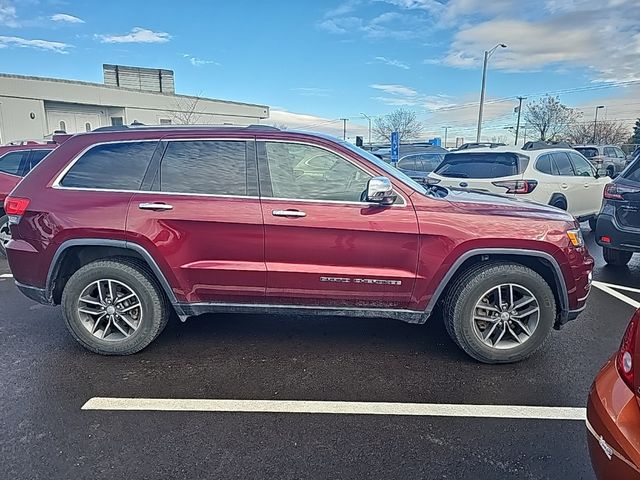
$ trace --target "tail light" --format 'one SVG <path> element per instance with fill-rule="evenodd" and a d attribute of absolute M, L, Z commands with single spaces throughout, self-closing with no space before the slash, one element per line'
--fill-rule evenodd
<path fill-rule="evenodd" d="M 537 187 L 538 183 L 536 180 L 509 180 L 507 181 L 501 181 L 491 182 L 496 186 L 505 188 L 508 190 L 504 193 L 522 194 L 526 194 L 530 193 Z"/>
<path fill-rule="evenodd" d="M 610 183 L 605 186 L 603 194 L 604 199 L 619 200 L 625 200 L 624 197 L 625 194 L 634 193 L 640 193 L 640 189 L 624 185 L 614 183 Z"/>
<path fill-rule="evenodd" d="M 11 197 L 7 197 L 4 202 L 4 210 L 6 214 L 9 218 L 9 223 L 13 224 L 17 224 L 26 211 L 31 200 L 25 198 Z"/>
<path fill-rule="evenodd" d="M 640 309 L 638 309 L 632 318 L 626 330 L 622 340 L 621 345 L 616 357 L 616 363 L 617 369 L 622 379 L 629 387 L 633 392 L 634 386 L 634 375 L 636 366 L 633 364 L 637 360 L 636 353 L 637 335 L 639 330 L 638 325 L 640 322 Z"/>

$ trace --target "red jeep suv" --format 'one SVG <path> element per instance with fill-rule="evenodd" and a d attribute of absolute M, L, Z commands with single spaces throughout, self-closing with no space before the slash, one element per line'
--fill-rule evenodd
<path fill-rule="evenodd" d="M 24 179 L 5 201 L 13 238 L 7 247 L 8 257 L 17 285 L 26 296 L 46 304 L 61 304 L 69 332 L 87 349 L 102 354 L 131 354 L 144 348 L 159 335 L 173 311 L 181 319 L 209 312 L 287 313 L 391 318 L 422 324 L 435 312 L 440 310 L 450 336 L 465 352 L 483 363 L 515 362 L 537 351 L 551 332 L 582 312 L 589 292 L 593 261 L 584 246 L 579 226 L 571 216 L 559 209 L 485 193 L 453 190 L 435 186 L 426 188 L 365 151 L 334 138 L 261 126 L 239 127 L 146 127 L 113 127 L 71 137 Z"/>

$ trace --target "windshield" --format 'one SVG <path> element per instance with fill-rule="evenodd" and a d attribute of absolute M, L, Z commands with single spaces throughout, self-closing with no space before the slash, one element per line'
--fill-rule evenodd
<path fill-rule="evenodd" d="M 383 170 L 390 175 L 403 182 L 411 188 L 424 195 L 428 193 L 427 189 L 412 179 L 408 176 L 389 164 L 385 162 L 369 152 L 361 148 L 344 141 L 336 140 L 337 142 L 351 151 L 365 158 L 372 163 Z"/>
<path fill-rule="evenodd" d="M 444 160 L 434 172 L 440 176 L 456 178 L 472 178 L 477 179 L 506 177 L 520 174 L 526 166 L 526 159 L 514 153 L 498 153 L 488 152 L 476 153 L 471 151 L 467 153 L 457 153 L 447 154 Z"/>

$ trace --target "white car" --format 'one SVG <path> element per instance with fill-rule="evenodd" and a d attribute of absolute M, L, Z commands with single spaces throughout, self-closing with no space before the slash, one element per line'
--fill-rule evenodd
<path fill-rule="evenodd" d="M 533 150 L 524 150 L 514 147 L 481 148 L 448 153 L 442 162 L 428 177 L 427 183 L 450 187 L 471 189 L 515 196 L 524 199 L 558 207 L 569 212 L 580 221 L 589 221 L 591 228 L 595 228 L 595 220 L 601 206 L 604 186 L 612 180 L 606 176 L 600 176 L 593 165 L 582 155 L 573 149 L 552 147 Z"/>

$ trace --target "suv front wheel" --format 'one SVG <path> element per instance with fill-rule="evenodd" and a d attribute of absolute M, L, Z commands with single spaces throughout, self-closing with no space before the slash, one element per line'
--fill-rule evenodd
<path fill-rule="evenodd" d="M 63 291 L 62 300 L 63 314 L 67 327 L 75 339 L 90 351 L 105 355 L 126 355 L 138 352 L 151 343 L 164 329 L 169 315 L 167 303 L 163 293 L 154 278 L 143 267 L 128 259 L 94 261 L 79 269 L 68 281 Z"/>
<path fill-rule="evenodd" d="M 445 300 L 444 313 L 445 325 L 449 334 L 456 344 L 472 357 L 484 363 L 509 363 L 519 361 L 529 356 L 541 347 L 549 336 L 556 316 L 556 305 L 554 296 L 548 284 L 537 272 L 520 264 L 496 262 L 478 265 L 460 275 Z"/>

